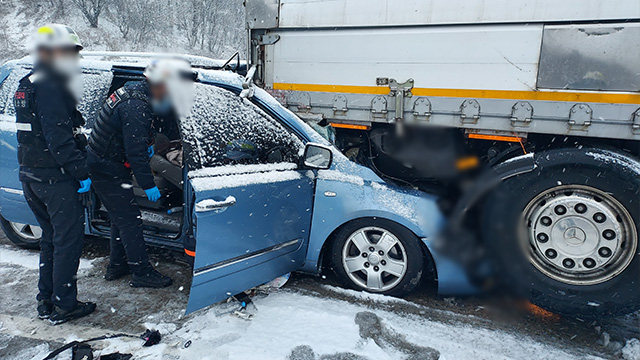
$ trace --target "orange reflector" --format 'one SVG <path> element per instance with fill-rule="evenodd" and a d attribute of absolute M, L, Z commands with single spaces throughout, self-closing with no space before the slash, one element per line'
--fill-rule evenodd
<path fill-rule="evenodd" d="M 196 252 L 195 251 L 191 251 L 187 249 L 184 249 L 185 254 L 189 256 L 194 257 L 196 256 Z"/>
<path fill-rule="evenodd" d="M 456 160 L 456 168 L 459 170 L 466 170 L 470 169 L 475 168 L 479 165 L 479 161 L 478 157 L 474 156 L 471 156 L 462 158 Z"/>
<path fill-rule="evenodd" d="M 508 136 L 490 135 L 480 134 L 470 133 L 469 135 L 468 133 L 468 138 L 474 139 L 491 140 L 496 141 L 513 142 L 515 143 L 522 142 L 523 138 L 515 136 Z"/>
<path fill-rule="evenodd" d="M 370 126 L 362 125 L 346 124 L 342 123 L 330 123 L 331 126 L 335 128 L 340 128 L 358 130 L 369 130 L 370 128 Z"/>

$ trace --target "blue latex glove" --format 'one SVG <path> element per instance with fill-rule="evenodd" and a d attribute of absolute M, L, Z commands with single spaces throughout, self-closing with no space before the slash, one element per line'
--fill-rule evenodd
<path fill-rule="evenodd" d="M 90 178 L 87 178 L 87 179 L 79 181 L 80 185 L 80 187 L 77 192 L 80 193 L 85 193 L 89 191 L 91 187 L 92 182 Z"/>
<path fill-rule="evenodd" d="M 153 146 L 149 146 L 148 149 L 148 155 L 150 159 L 154 154 L 154 150 Z"/>
<path fill-rule="evenodd" d="M 154 202 L 158 201 L 161 197 L 161 194 L 157 186 L 152 188 L 147 190 L 144 190 L 147 196 L 148 200 Z"/>

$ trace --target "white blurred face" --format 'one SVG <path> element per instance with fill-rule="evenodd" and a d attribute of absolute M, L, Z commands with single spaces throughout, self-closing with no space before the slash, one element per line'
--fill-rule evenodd
<path fill-rule="evenodd" d="M 79 51 L 75 48 L 57 48 L 49 49 L 43 48 L 38 50 L 37 55 L 38 61 L 49 65 L 57 72 L 62 75 L 69 76 L 74 76 L 80 73 L 79 58 L 80 60 Z"/>
<path fill-rule="evenodd" d="M 168 95 L 171 99 L 176 114 L 180 117 L 184 117 L 188 116 L 194 103 L 195 93 L 195 89 L 194 82 L 180 77 L 175 77 L 166 82 L 166 86 Z"/>

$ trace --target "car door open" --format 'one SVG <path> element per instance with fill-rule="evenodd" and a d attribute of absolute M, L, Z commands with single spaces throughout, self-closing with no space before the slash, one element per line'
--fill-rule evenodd
<path fill-rule="evenodd" d="M 185 147 L 185 162 L 188 169 L 188 189 L 193 195 L 191 214 L 196 247 L 192 285 L 187 311 L 189 313 L 266 282 L 302 267 L 306 255 L 313 203 L 314 179 L 299 167 L 298 157 L 302 152 L 302 143 L 281 124 L 252 104 L 233 93 L 211 85 L 196 84 L 196 105 L 190 117 L 181 122 Z"/>
<path fill-rule="evenodd" d="M 313 181 L 288 165 L 296 164 L 275 164 L 269 169 L 240 165 L 244 173 L 196 177 L 189 179 L 195 195 L 194 215 L 195 221 L 196 254 L 191 292 L 187 312 L 191 312 L 268 281 L 276 277 L 298 269 L 305 259 L 310 224 L 313 193 Z"/>

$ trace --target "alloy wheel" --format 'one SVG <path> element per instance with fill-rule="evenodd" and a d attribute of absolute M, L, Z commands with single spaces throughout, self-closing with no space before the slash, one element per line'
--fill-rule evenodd
<path fill-rule="evenodd" d="M 42 235 L 42 229 L 38 226 L 14 222 L 9 222 L 12 229 L 17 235 L 27 240 L 39 240 Z"/>
<path fill-rule="evenodd" d="M 407 255 L 404 247 L 396 236 L 383 228 L 375 227 L 366 227 L 356 231 L 349 236 L 343 248 L 342 255 L 342 263 L 347 274 L 352 281 L 368 291 L 377 292 L 383 292 L 393 288 L 402 280 L 407 272 Z"/>

